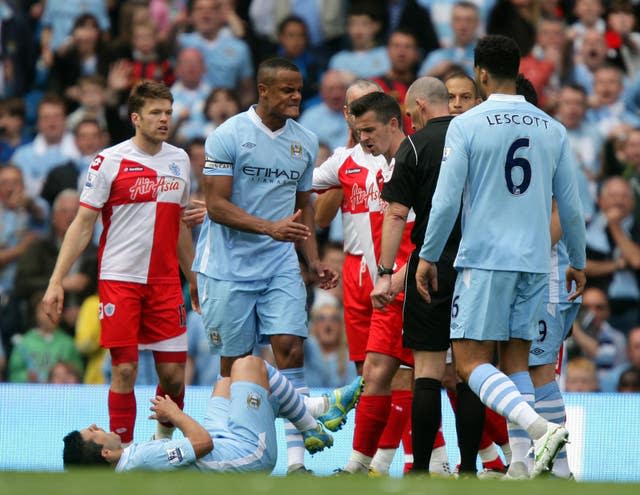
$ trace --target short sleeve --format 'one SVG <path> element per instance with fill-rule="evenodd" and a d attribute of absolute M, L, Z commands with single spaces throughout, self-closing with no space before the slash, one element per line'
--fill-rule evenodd
<path fill-rule="evenodd" d="M 409 208 L 414 206 L 413 190 L 415 191 L 417 158 L 415 148 L 410 137 L 407 137 L 401 144 L 395 157 L 395 164 L 392 176 L 389 182 L 385 183 L 382 192 L 382 197 L 385 201 L 399 203 Z"/>
<path fill-rule="evenodd" d="M 233 176 L 233 170 L 235 158 L 235 144 L 232 131 L 229 126 L 222 125 L 215 130 L 206 140 L 205 145 L 205 163 L 203 173 L 206 176 Z"/>
<path fill-rule="evenodd" d="M 309 149 L 308 160 L 306 168 L 298 184 L 297 191 L 303 192 L 312 190 L 313 179 L 313 175 L 315 167 L 315 162 L 317 157 L 318 149 L 318 143 L 317 139 L 312 139 L 309 144 Z"/>
<path fill-rule="evenodd" d="M 89 167 L 84 185 L 81 193 L 80 202 L 83 206 L 98 210 L 102 208 L 109 198 L 114 175 L 113 170 L 113 159 L 106 155 L 98 154 L 94 159 Z"/>

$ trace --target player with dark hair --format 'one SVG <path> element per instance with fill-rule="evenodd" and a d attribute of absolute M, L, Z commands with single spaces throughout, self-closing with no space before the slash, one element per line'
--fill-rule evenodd
<path fill-rule="evenodd" d="M 515 93 L 520 58 L 518 47 L 512 39 L 498 35 L 481 38 L 475 50 L 475 73 L 478 86 L 486 101 L 454 119 L 448 129 L 442 163 L 416 276 L 417 288 L 427 301 L 431 300 L 430 292 L 439 290 L 436 265 L 457 216 L 464 190 L 462 213 L 462 239 L 454 265 L 458 271 L 452 308 L 451 335 L 457 372 L 486 405 L 508 418 L 511 434 L 528 435 L 536 441 L 535 461 L 530 474 L 535 476 L 550 468 L 568 436 L 567 430 L 542 418 L 533 408 L 534 388 L 528 372 L 528 357 L 531 341 L 537 336 L 537 315 L 543 302 L 550 269 L 550 243 L 551 199 L 555 197 L 566 238 L 570 265 L 566 273 L 567 287 L 574 280 L 577 285 L 568 300 L 573 300 L 583 292 L 585 281 L 585 229 L 573 172 L 572 156 L 565 128 Z M 497 341 L 503 374 L 491 364 Z M 516 475 L 527 475 L 526 470 Z M 491 139 L 482 138 L 490 133 Z"/>
<path fill-rule="evenodd" d="M 203 321 L 212 352 L 221 355 L 221 375 L 228 376 L 234 359 L 251 353 L 256 341 L 271 343 L 277 366 L 301 393 L 308 393 L 303 372 L 303 340 L 307 335 L 306 293 L 294 244 L 298 243 L 311 272 L 325 289 L 337 285 L 338 274 L 324 265 L 318 258 L 313 209 L 310 201 L 312 178 L 318 145 L 316 136 L 295 121 L 300 112 L 302 77 L 297 67 L 285 58 L 270 58 L 260 64 L 257 75 L 259 99 L 257 105 L 227 120 L 208 137 L 205 146 L 205 164 L 204 168 L 205 200 L 208 214 L 199 237 L 193 269 L 198 273 L 198 285 L 202 298 Z M 290 471 L 304 469 L 304 450 L 301 439 L 293 427 L 286 423 Z"/>
<path fill-rule="evenodd" d="M 330 411 L 337 422 L 326 427 L 341 426 L 360 396 L 362 383 L 359 377 L 350 384 L 320 397 L 308 398 L 297 393 L 291 383 L 277 370 L 260 358 L 249 356 L 234 361 L 230 377 L 220 379 L 216 384 L 205 413 L 204 421 L 201 425 L 181 410 L 169 396 L 157 396 L 151 400 L 153 414 L 150 419 L 176 424 L 185 438 L 155 440 L 123 446 L 120 437 L 115 433 L 108 433 L 94 424 L 82 430 L 69 433 L 64 439 L 63 460 L 65 467 L 96 465 L 110 465 L 120 472 L 135 470 L 173 470 L 190 466 L 200 470 L 222 472 L 271 471 L 276 464 L 277 448 L 275 418 L 281 416 L 289 419 L 302 434 L 305 447 L 312 454 L 333 446 L 333 439 L 315 418 Z"/>

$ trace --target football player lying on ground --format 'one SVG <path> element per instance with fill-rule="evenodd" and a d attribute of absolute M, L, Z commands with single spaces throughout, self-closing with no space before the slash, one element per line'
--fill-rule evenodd
<path fill-rule="evenodd" d="M 361 393 L 362 383 L 360 376 L 350 384 L 321 397 L 302 397 L 281 373 L 259 357 L 247 356 L 234 362 L 230 377 L 221 379 L 215 385 L 202 425 L 179 409 L 168 396 L 151 398 L 153 414 L 149 418 L 161 421 L 171 421 L 183 434 L 185 438 L 152 440 L 124 446 L 116 433 L 107 432 L 95 425 L 68 434 L 64 439 L 63 461 L 65 467 L 95 465 L 112 465 L 116 471 L 145 470 L 172 470 L 186 467 L 215 472 L 272 471 L 276 463 L 277 449 L 275 418 L 280 416 L 290 420 L 302 434 L 306 448 L 311 454 L 333 445 L 333 438 L 323 427 L 336 432 L 346 421 L 346 415 L 355 405 Z"/>

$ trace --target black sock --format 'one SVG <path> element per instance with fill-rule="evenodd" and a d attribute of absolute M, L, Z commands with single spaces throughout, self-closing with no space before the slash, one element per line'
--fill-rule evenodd
<path fill-rule="evenodd" d="M 431 454 L 435 437 L 440 426 L 442 416 L 441 403 L 441 382 L 431 378 L 416 378 L 415 383 L 412 407 L 412 442 L 414 459 L 412 471 L 421 472 L 428 472 Z"/>
<path fill-rule="evenodd" d="M 466 383 L 458 383 L 456 387 L 457 397 L 456 429 L 457 431 L 461 462 L 460 467 L 460 472 L 477 473 L 477 459 L 478 451 L 484 426 L 485 414 L 485 407 L 478 397 L 469 387 Z"/>

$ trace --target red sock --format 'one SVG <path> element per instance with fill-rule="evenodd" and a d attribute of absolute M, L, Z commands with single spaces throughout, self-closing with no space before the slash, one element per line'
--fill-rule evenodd
<path fill-rule="evenodd" d="M 400 443 L 407 424 L 410 420 L 412 399 L 413 395 L 410 390 L 392 390 L 391 397 L 390 413 L 385 427 L 378 443 L 378 448 L 389 449 L 394 449 L 398 447 Z"/>
<path fill-rule="evenodd" d="M 404 430 L 402 436 L 402 444 L 404 452 L 404 464 L 403 473 L 409 472 L 413 466 L 413 457 L 412 434 L 412 427 L 411 418 L 412 404 L 413 400 L 411 400 L 407 406 L 409 419 L 406 422 Z"/>
<path fill-rule="evenodd" d="M 505 466 L 500 457 L 498 456 L 497 458 L 491 461 L 483 462 L 483 467 L 488 470 L 499 471 L 503 471 L 505 470 Z"/>
<path fill-rule="evenodd" d="M 445 446 L 446 444 L 443 434 L 442 426 L 442 422 L 436 434 L 433 445 L 433 449 L 434 449 Z"/>
<path fill-rule="evenodd" d="M 108 406 L 110 422 L 110 430 L 118 434 L 123 443 L 129 443 L 133 441 L 133 436 L 136 413 L 136 400 L 134 392 L 124 393 L 113 392 L 110 388 L 108 396 Z"/>
<path fill-rule="evenodd" d="M 177 396 L 173 396 L 169 394 L 171 399 L 176 403 L 182 411 L 184 407 L 184 401 L 185 389 L 186 388 L 182 387 L 181 392 Z M 156 396 L 160 396 L 165 397 L 166 393 L 159 384 L 156 389 Z M 173 427 L 174 425 L 170 422 L 160 422 L 163 426 L 168 427 Z"/>
<path fill-rule="evenodd" d="M 492 441 L 499 445 L 507 444 L 509 441 L 508 433 L 505 418 L 489 408 L 485 408 L 485 424 L 484 429 L 489 435 Z"/>
<path fill-rule="evenodd" d="M 361 396 L 356 408 L 354 433 L 353 442 L 353 449 L 368 457 L 373 457 L 376 451 L 383 430 L 386 426 L 390 411 L 391 399 L 390 395 L 383 396 Z"/>

